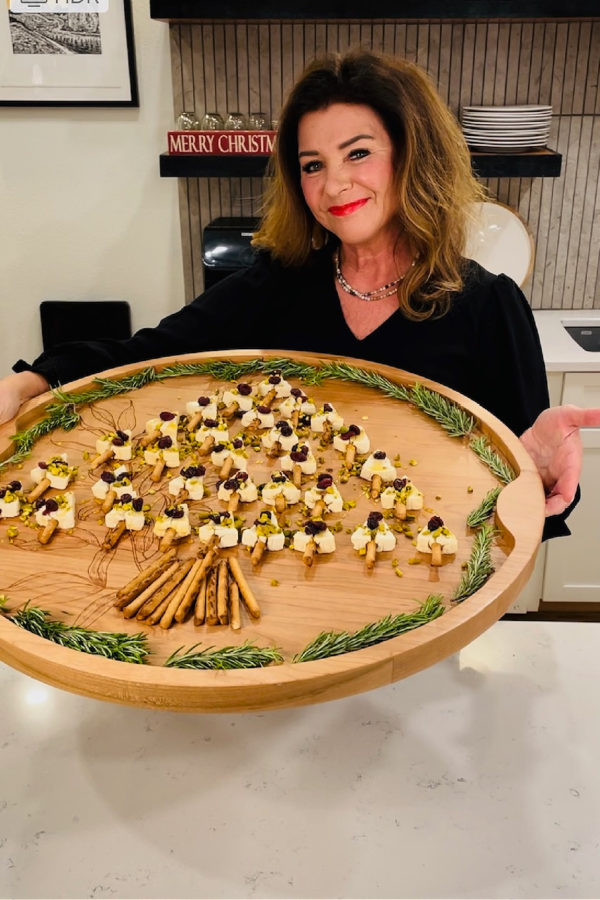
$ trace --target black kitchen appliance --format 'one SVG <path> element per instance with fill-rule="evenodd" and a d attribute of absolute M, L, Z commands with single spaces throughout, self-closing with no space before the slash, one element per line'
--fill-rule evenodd
<path fill-rule="evenodd" d="M 209 288 L 223 278 L 241 269 L 253 264 L 255 252 L 250 243 L 254 232 L 258 226 L 258 219 L 254 217 L 219 217 L 211 221 L 203 230 L 203 250 L 202 257 L 204 272 L 205 288 Z"/>

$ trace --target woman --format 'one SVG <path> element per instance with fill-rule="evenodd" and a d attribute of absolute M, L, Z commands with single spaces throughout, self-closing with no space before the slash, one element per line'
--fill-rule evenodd
<path fill-rule="evenodd" d="M 67 344 L 43 354 L 30 366 L 20 360 L 14 374 L 0 383 L 0 419 L 12 417 L 23 402 L 48 388 L 113 366 L 167 355 L 228 348 L 296 349 L 359 357 L 394 365 L 452 387 L 487 407 L 517 433 L 537 463 L 547 493 L 545 537 L 569 533 L 564 521 L 574 502 L 582 457 L 579 426 L 600 424 L 600 412 L 566 407 L 549 410 L 544 365 L 531 310 L 517 286 L 505 276 L 496 277 L 462 257 L 470 204 L 483 195 L 472 175 L 468 151 L 458 125 L 425 76 L 416 66 L 363 51 L 314 63 L 295 86 L 281 116 L 272 183 L 255 243 L 261 252 L 252 268 L 229 277 L 154 328 L 141 330 L 129 340 Z"/>

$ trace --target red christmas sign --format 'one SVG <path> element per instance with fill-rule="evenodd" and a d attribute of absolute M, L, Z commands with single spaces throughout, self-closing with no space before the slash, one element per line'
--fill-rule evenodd
<path fill-rule="evenodd" d="M 264 130 L 258 131 L 200 131 L 186 130 L 168 132 L 168 152 L 172 155 L 231 155 L 235 156 L 250 155 L 258 155 L 267 156 L 272 154 L 276 132 Z"/>

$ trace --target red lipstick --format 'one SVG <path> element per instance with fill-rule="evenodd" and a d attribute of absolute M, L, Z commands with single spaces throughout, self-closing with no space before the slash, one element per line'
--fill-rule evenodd
<path fill-rule="evenodd" d="M 341 206 L 331 206 L 328 211 L 335 216 L 346 216 L 365 205 L 368 201 L 368 198 L 364 198 Z"/>

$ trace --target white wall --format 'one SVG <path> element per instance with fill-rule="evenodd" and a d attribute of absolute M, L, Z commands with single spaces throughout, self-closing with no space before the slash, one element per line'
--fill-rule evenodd
<path fill-rule="evenodd" d="M 6 375 L 17 358 L 32 360 L 42 349 L 38 304 L 44 299 L 125 299 L 131 303 L 133 329 L 154 324 L 160 317 L 179 308 L 184 302 L 183 277 L 176 179 L 160 179 L 158 172 L 159 153 L 166 149 L 166 132 L 173 122 L 168 24 L 150 20 L 148 0 L 133 0 L 134 33 L 141 108 L 0 108 L 0 375 Z"/>

